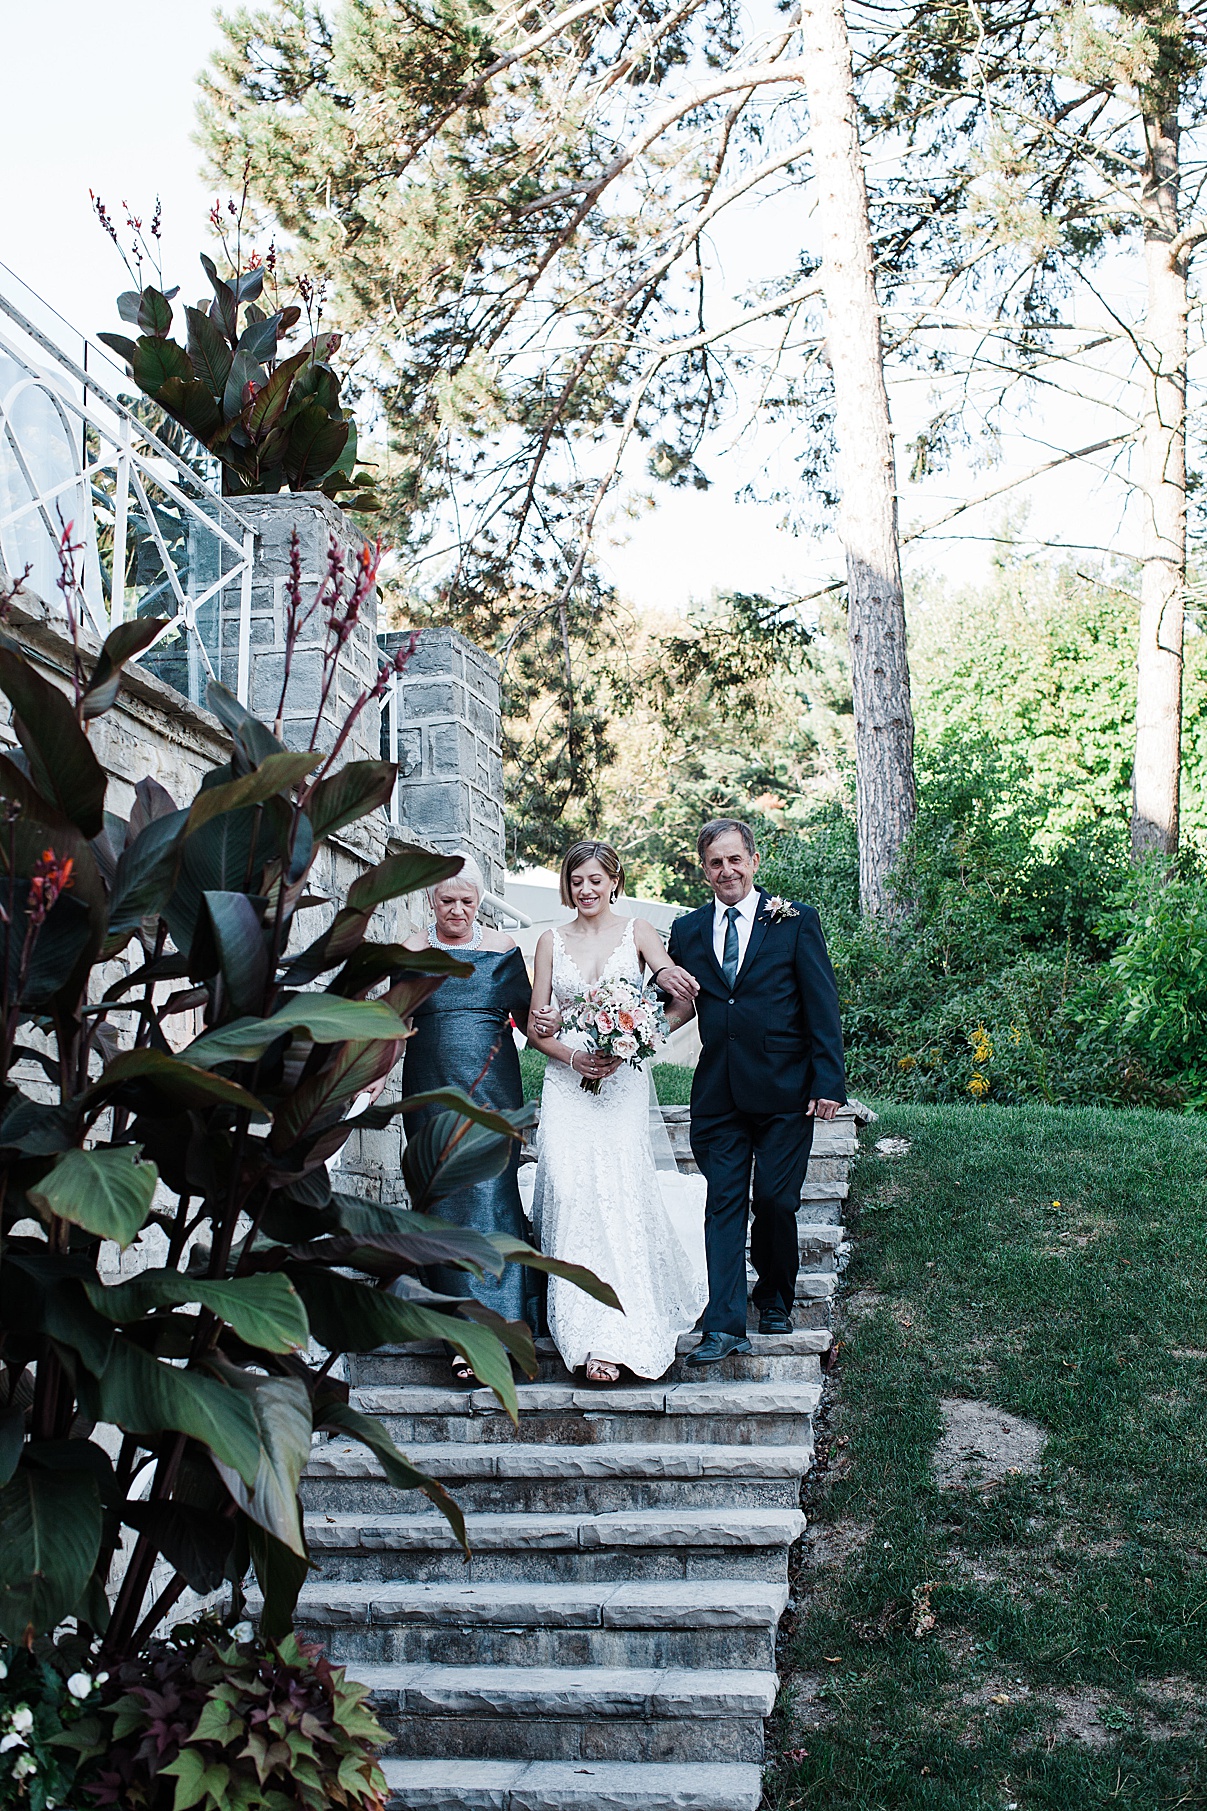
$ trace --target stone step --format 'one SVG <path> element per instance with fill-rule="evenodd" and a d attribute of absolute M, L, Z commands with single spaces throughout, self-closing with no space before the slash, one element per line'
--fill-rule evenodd
<path fill-rule="evenodd" d="M 339 1663 L 478 1665 L 512 1667 L 773 1668 L 777 1624 L 788 1602 L 788 1583 L 725 1580 L 538 1583 L 529 1580 L 483 1583 L 322 1580 L 304 1585 L 297 1604 L 297 1623 Z"/>
<path fill-rule="evenodd" d="M 786 1579 L 788 1549 L 804 1530 L 805 1518 L 798 1509 L 689 1508 L 636 1510 L 596 1515 L 509 1513 L 467 1515 L 470 1558 L 466 1560 L 449 1524 L 435 1509 L 413 1514 L 313 1513 L 306 1518 L 306 1540 L 317 1571 L 325 1581 L 446 1579 L 477 1583 L 508 1579 L 597 1581 L 624 1579 Z"/>
<path fill-rule="evenodd" d="M 801 1271 L 797 1275 L 795 1302 L 831 1302 L 836 1292 L 838 1279 L 838 1271 Z M 747 1269 L 748 1289 L 752 1292 L 757 1282 L 756 1274 L 748 1262 Z M 753 1300 L 750 1305 L 753 1313 L 754 1307 Z"/>
<path fill-rule="evenodd" d="M 802 1421 L 808 1422 L 820 1401 L 820 1384 L 798 1381 L 746 1383 L 712 1380 L 696 1383 L 577 1387 L 572 1384 L 525 1384 L 517 1387 L 518 1425 L 507 1416 L 490 1390 L 431 1385 L 363 1386 L 352 1393 L 354 1407 L 381 1420 L 396 1442 L 409 1445 L 456 1441 L 502 1443 L 657 1441 L 715 1442 L 727 1444 L 790 1444 L 800 1441 Z"/>
<path fill-rule="evenodd" d="M 646 1762 L 762 1763 L 764 1721 L 773 1708 L 778 1682 L 774 1671 L 752 1670 L 506 1667 L 419 1665 L 358 1665 L 348 1670 L 371 1690 L 375 1710 L 391 1734 L 391 1754 L 411 1757 Z"/>
<path fill-rule="evenodd" d="M 819 1352 L 830 1343 L 827 1335 L 761 1336 L 760 1345 L 749 1355 L 736 1355 L 710 1370 L 709 1377 L 742 1382 L 820 1382 Z M 403 1349 L 384 1349 L 349 1361 L 350 1380 L 355 1386 L 425 1384 L 448 1387 L 451 1376 L 450 1357 L 442 1342 L 428 1342 Z M 538 1371 L 534 1382 L 585 1386 L 584 1373 L 568 1373 L 550 1339 L 536 1340 Z M 700 1382 L 700 1372 L 687 1361 L 687 1354 L 700 1342 L 698 1333 L 681 1336 L 678 1356 L 660 1383 Z M 799 1344 L 804 1337 L 814 1342 L 809 1345 Z M 816 1344 L 819 1337 L 825 1340 L 825 1346 Z"/>
<path fill-rule="evenodd" d="M 387 1757 L 382 1764 L 389 1794 L 389 1811 L 757 1811 L 762 1799 L 762 1775 L 758 1766 L 739 1763 L 701 1763 L 621 1762 L 587 1763 L 427 1759 L 411 1761 Z"/>
<path fill-rule="evenodd" d="M 432 1443 L 413 1456 L 425 1472 L 446 1485 L 465 1512 L 606 1513 L 665 1508 L 797 1508 L 801 1481 L 814 1462 L 811 1425 L 794 1446 L 760 1447 L 690 1443 L 510 1444 Z M 302 1481 L 302 1498 L 310 1512 L 402 1511 L 423 1500 L 386 1482 L 379 1459 L 361 1444 L 334 1439 L 314 1444 Z"/>

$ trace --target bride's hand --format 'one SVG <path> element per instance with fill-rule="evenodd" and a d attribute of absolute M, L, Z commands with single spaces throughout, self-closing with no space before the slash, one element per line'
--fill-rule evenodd
<path fill-rule="evenodd" d="M 699 984 L 694 975 L 685 969 L 673 963 L 666 963 L 658 970 L 655 985 L 675 1000 L 685 1004 L 692 1004 L 699 992 Z"/>
<path fill-rule="evenodd" d="M 533 1010 L 532 1017 L 533 1027 L 540 1036 L 552 1036 L 560 1029 L 562 1022 L 560 1011 L 555 1005 L 551 1004 L 545 1008 Z"/>
<path fill-rule="evenodd" d="M 572 1071 L 585 1079 L 594 1080 L 606 1079 L 616 1073 L 622 1064 L 622 1059 L 593 1050 L 577 1050 L 572 1053 L 570 1064 Z"/>

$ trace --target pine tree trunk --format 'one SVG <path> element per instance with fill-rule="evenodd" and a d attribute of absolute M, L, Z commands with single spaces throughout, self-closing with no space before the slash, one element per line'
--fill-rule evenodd
<path fill-rule="evenodd" d="M 1136 733 L 1131 836 L 1133 860 L 1153 851 L 1175 853 L 1178 842 L 1186 528 L 1185 422 L 1187 346 L 1187 293 L 1185 256 L 1171 259 L 1170 247 L 1178 232 L 1179 130 L 1176 111 L 1169 115 L 1147 114 L 1144 119 L 1148 156 L 1142 203 L 1147 281 L 1147 304 L 1142 367 L 1146 396 L 1141 446 L 1141 481 L 1144 515 L 1143 561 L 1137 678 Z"/>
<path fill-rule="evenodd" d="M 847 560 L 849 640 L 855 724 L 861 905 L 865 912 L 878 913 L 889 902 L 885 881 L 915 818 L 914 738 L 898 540 L 895 465 L 884 371 L 867 197 L 853 89 L 850 47 L 842 0 L 807 0 L 802 20 L 807 54 L 812 160 L 818 191 L 823 250 L 822 283 L 827 321 L 827 345 L 834 383 L 841 510 L 840 532 Z"/>

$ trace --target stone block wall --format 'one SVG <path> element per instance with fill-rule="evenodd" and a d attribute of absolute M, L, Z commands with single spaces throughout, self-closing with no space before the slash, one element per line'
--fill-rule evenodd
<path fill-rule="evenodd" d="M 401 833 L 445 852 L 468 848 L 479 861 L 491 889 L 501 891 L 505 859 L 499 677 L 497 662 L 453 629 L 435 627 L 421 631 L 418 648 L 396 688 L 394 727 L 400 774 L 394 813 Z M 388 658 L 407 637 L 406 631 L 381 635 L 382 649 Z M 392 726 L 388 712 L 382 722 L 382 755 L 392 759 Z"/>

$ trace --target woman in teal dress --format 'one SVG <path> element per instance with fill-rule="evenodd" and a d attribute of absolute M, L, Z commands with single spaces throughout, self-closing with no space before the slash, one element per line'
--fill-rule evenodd
<path fill-rule="evenodd" d="M 404 1048 L 403 1097 L 451 1086 L 462 1088 L 483 1105 L 517 1110 L 523 1103 L 521 1072 L 510 1024 L 526 1025 L 532 990 L 522 955 L 511 938 L 480 923 L 478 915 L 483 889 L 482 874 L 472 857 L 465 857 L 460 873 L 428 890 L 434 923 L 408 940 L 408 948 L 438 948 L 471 965 L 473 973 L 465 978 L 449 977 L 413 1013 L 414 1034 Z M 439 1204 L 440 1217 L 484 1233 L 505 1233 L 520 1240 L 528 1237 L 517 1184 L 520 1151 L 517 1143 L 503 1173 L 451 1195 Z M 443 1266 L 428 1267 L 429 1286 L 443 1294 L 474 1297 L 509 1320 L 525 1319 L 536 1329 L 539 1304 L 534 1273 L 510 1263 L 498 1279 Z M 438 1110 L 429 1108 L 403 1117 L 408 1137 Z M 453 1372 L 462 1382 L 473 1379 L 472 1368 L 458 1355 L 453 1355 Z"/>

